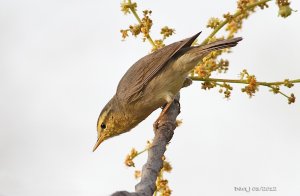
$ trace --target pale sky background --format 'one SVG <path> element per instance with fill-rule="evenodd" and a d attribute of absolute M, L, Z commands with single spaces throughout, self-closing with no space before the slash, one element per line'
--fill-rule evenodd
<path fill-rule="evenodd" d="M 0 0 L 0 118 L 0 196 L 105 196 L 119 190 L 133 191 L 137 182 L 133 176 L 134 169 L 126 168 L 122 161 L 133 146 L 142 150 L 147 141 L 153 137 L 152 124 L 158 115 L 158 111 L 151 116 L 130 132 L 104 142 L 96 152 L 92 154 L 92 148 L 96 140 L 96 121 L 102 108 L 114 93 L 120 78 L 134 62 L 149 52 L 151 46 L 147 43 L 142 43 L 140 38 L 130 38 L 122 43 L 119 30 L 136 21 L 132 15 L 124 16 L 120 11 L 120 1 L 80 0 Z M 177 129 L 166 154 L 174 169 L 167 177 L 174 195 L 217 196 L 245 195 L 245 192 L 235 192 L 233 187 L 244 186 L 277 186 L 277 192 L 251 192 L 250 196 L 270 195 L 274 196 L 291 195 L 300 195 L 300 105 L 299 98 L 294 105 L 289 105 L 284 97 L 272 94 L 264 87 L 250 100 L 247 95 L 240 93 L 241 85 L 235 85 L 231 100 L 227 101 L 217 90 L 205 91 L 201 90 L 200 83 L 195 82 L 192 86 L 183 90 L 181 102 L 182 112 L 178 118 L 183 120 L 183 125 Z M 258 80 L 273 81 L 300 78 L 299 52 L 300 48 L 300 12 L 294 12 L 291 17 L 284 19 L 277 17 L 277 8 L 272 1 L 269 9 L 257 12 L 245 22 L 243 30 L 238 34 L 245 39 L 228 56 L 231 63 L 230 70 L 227 75 L 216 75 L 216 77 L 238 78 L 238 73 L 245 68 L 251 73 L 255 73 Z M 166 41 L 170 43 L 190 36 L 202 30 L 201 40 L 211 31 L 205 28 L 207 20 L 212 16 L 218 17 L 227 12 L 235 10 L 235 1 L 215 0 L 153 1 L 137 1 L 141 5 L 138 9 L 153 9 L 153 35 L 157 37 L 160 27 L 167 25 L 176 29 L 176 35 Z M 282 89 L 289 94 L 294 91 L 296 97 L 300 97 L 300 84 L 292 89 Z M 143 155 L 136 161 L 139 170 L 147 157 Z M 296 10 L 300 10 L 300 1 L 292 0 L 292 7 Z"/>

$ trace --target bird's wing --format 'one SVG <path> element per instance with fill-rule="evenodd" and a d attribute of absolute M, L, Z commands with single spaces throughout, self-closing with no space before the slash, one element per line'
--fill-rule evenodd
<path fill-rule="evenodd" d="M 167 63 L 167 61 L 171 59 L 180 49 L 191 46 L 191 45 L 201 32 L 200 32 L 195 35 L 189 38 L 173 43 L 158 50 L 142 58 L 132 65 L 122 78 L 118 86 L 116 94 L 118 98 L 126 103 L 130 103 L 134 102 L 139 99 L 143 96 L 143 91 L 146 86 Z"/>

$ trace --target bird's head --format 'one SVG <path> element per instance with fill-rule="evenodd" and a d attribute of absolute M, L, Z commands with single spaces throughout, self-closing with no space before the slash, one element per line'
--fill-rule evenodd
<path fill-rule="evenodd" d="M 118 135 L 125 132 L 129 131 L 130 129 L 128 126 L 129 124 L 126 118 L 126 114 L 125 113 L 120 107 L 117 102 L 113 97 L 106 105 L 101 112 L 98 119 L 97 124 L 97 132 L 98 138 L 96 143 L 93 149 L 94 152 L 102 142 L 110 138 Z"/>

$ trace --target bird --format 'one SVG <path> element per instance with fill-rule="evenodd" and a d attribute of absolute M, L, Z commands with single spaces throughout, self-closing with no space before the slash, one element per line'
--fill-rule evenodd
<path fill-rule="evenodd" d="M 205 45 L 191 46 L 201 32 L 193 36 L 173 43 L 143 57 L 131 66 L 120 80 L 114 95 L 101 111 L 97 121 L 97 141 L 93 149 L 94 152 L 102 142 L 113 137 L 129 131 L 149 116 L 152 112 L 165 105 L 163 112 L 166 111 L 173 101 L 175 96 L 180 90 L 187 79 L 190 72 L 203 58 L 213 51 L 232 47 L 236 46 L 238 42 L 242 40 L 242 37 L 216 41 Z"/>

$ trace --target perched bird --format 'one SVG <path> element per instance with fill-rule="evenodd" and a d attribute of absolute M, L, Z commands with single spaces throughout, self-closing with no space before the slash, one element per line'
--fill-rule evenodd
<path fill-rule="evenodd" d="M 152 113 L 152 112 L 166 104 L 165 110 L 167 110 L 176 95 L 182 87 L 191 70 L 207 55 L 212 51 L 236 46 L 238 42 L 243 38 L 236 38 L 228 40 L 217 41 L 206 45 L 198 46 L 191 46 L 195 39 L 199 36 L 201 32 L 189 38 L 173 43 L 145 56 L 132 65 L 122 78 L 119 83 L 115 94 L 103 109 L 98 118 L 97 127 L 98 139 L 93 149 L 94 152 L 100 144 L 105 140 L 123 133 L 127 132 L 137 125 Z"/>

